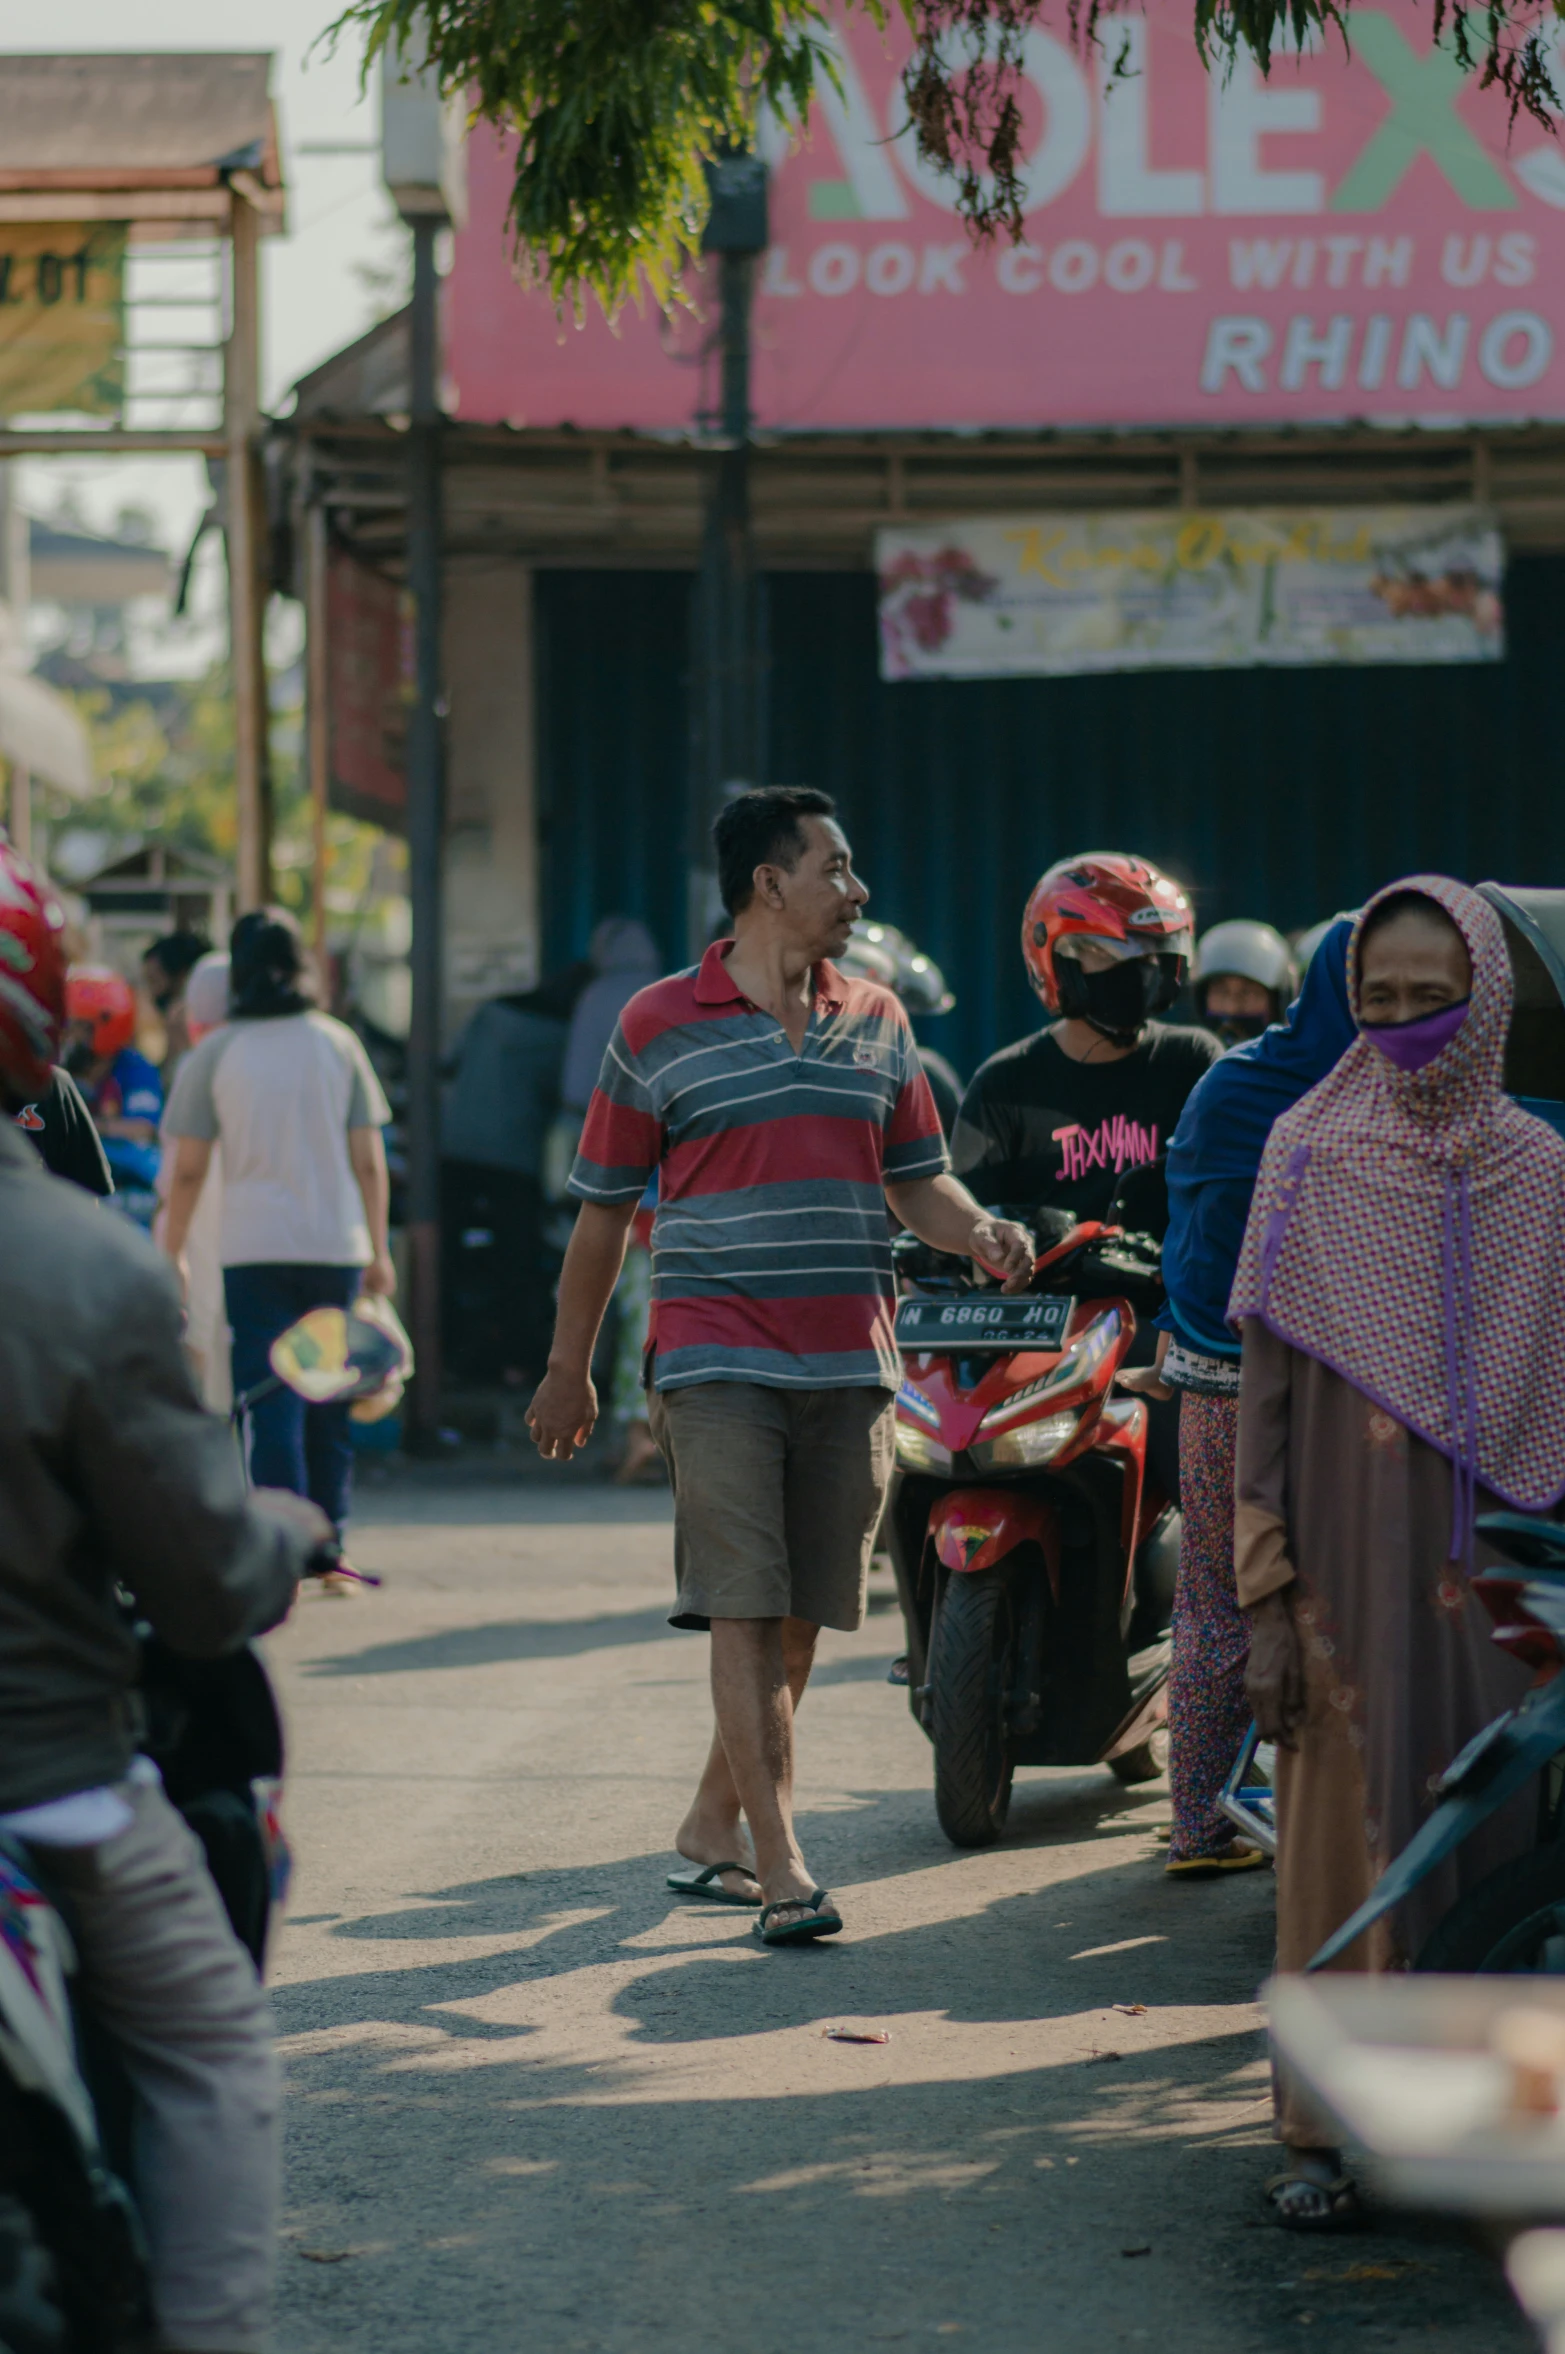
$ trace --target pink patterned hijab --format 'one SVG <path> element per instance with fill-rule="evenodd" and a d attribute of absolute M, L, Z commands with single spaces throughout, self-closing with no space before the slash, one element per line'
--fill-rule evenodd
<path fill-rule="evenodd" d="M 1473 969 L 1470 1011 L 1453 1038 L 1421 1071 L 1400 1071 L 1362 1034 L 1325 1079 L 1276 1122 L 1264 1153 L 1228 1311 L 1233 1323 L 1255 1315 L 1284 1342 L 1327 1365 L 1454 1463 L 1453 1558 L 1467 1554 L 1476 1483 L 1519 1510 L 1546 1510 L 1565 1492 L 1565 1141 L 1503 1094 L 1500 1074 L 1514 990 L 1501 920 L 1474 890 L 1444 877 L 1419 875 L 1389 886 L 1366 905 L 1349 947 L 1350 1000 L 1358 1020 L 1358 963 L 1365 920 L 1389 897 L 1414 891 L 1436 903 L 1461 931 Z"/>

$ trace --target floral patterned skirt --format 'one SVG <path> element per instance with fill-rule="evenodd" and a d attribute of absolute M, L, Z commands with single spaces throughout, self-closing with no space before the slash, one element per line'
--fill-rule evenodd
<path fill-rule="evenodd" d="M 1182 1532 L 1172 1631 L 1173 1653 L 1169 1692 L 1170 1777 L 1173 1805 L 1170 1860 L 1207 1857 L 1226 1848 L 1236 1834 L 1217 1802 L 1252 1717 L 1243 1682 L 1250 1641 L 1249 1621 L 1237 1603 L 1234 1564 L 1234 1495 L 1238 1398 L 1182 1392 L 1179 1422 Z"/>

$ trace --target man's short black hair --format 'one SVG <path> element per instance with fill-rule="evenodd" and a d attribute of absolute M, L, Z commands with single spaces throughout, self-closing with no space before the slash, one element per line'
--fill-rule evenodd
<path fill-rule="evenodd" d="M 791 871 L 806 846 L 800 822 L 805 816 L 834 817 L 836 804 L 830 795 L 815 788 L 774 786 L 747 790 L 728 803 L 713 824 L 713 838 L 717 855 L 721 902 L 731 916 L 742 912 L 753 897 L 753 874 L 758 864 L 777 864 Z"/>
<path fill-rule="evenodd" d="M 204 932 L 187 928 L 174 931 L 155 940 L 144 952 L 144 959 L 155 959 L 165 974 L 172 980 L 182 980 L 203 957 L 211 953 L 212 943 Z"/>

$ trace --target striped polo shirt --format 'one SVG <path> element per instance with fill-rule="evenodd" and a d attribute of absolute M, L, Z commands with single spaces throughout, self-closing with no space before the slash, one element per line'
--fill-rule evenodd
<path fill-rule="evenodd" d="M 885 1185 L 935 1175 L 948 1165 L 938 1118 L 904 1010 L 892 992 L 819 963 L 807 1032 L 797 1054 L 777 1020 L 743 997 L 727 972 L 725 939 L 709 947 L 700 965 L 641 990 L 624 1008 L 586 1118 L 569 1190 L 582 1201 L 623 1205 L 637 1199 L 656 1170 L 660 1197 L 652 1235 L 654 1377 L 659 1390 L 725 1380 L 794 1388 L 899 1386 Z"/>

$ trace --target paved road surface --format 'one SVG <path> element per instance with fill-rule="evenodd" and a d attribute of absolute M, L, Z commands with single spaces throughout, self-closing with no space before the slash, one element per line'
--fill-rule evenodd
<path fill-rule="evenodd" d="M 957 1855 L 934 1826 L 926 1744 L 884 1676 L 900 1623 L 884 1597 L 857 1638 L 827 1636 L 804 1718 L 800 1804 L 808 1861 L 842 1901 L 850 1934 L 802 1953 L 759 1949 L 741 1912 L 679 1904 L 663 1889 L 668 1843 L 707 1738 L 704 1641 L 667 1628 L 667 1499 L 568 1485 L 407 1482 L 369 1496 L 354 1553 L 388 1581 L 373 1598 L 307 1601 L 273 1643 L 293 1739 L 289 1807 L 299 1871 L 273 1974 L 289 2075 L 289 2178 L 280 2341 L 286 2354 L 825 2354 L 962 2339 L 993 2354 L 1075 2354 L 1144 2346 L 1164 2354 L 1415 2346 L 1432 2354 L 1515 2354 L 1529 2342 L 1488 2262 L 1450 2230 L 1401 2222 L 1358 2240 L 1294 2241 L 1259 2218 L 1256 2186 L 1269 2166 L 1265 2061 L 1253 1996 L 1272 1942 L 1268 1883 L 1168 1884 L 1149 1833 L 1168 1807 L 1163 1785 L 1126 1793 L 1100 1771 L 1024 1774 L 1003 1846 Z M 889 2028 L 883 2047 L 826 2040 L 832 2024 Z"/>

